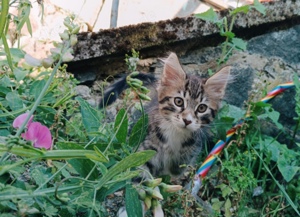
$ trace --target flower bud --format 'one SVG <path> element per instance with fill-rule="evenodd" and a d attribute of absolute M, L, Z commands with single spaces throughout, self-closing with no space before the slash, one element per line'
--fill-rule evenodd
<path fill-rule="evenodd" d="M 138 75 L 140 73 L 137 71 L 133 71 L 135 72 L 132 72 L 129 76 L 133 77 Z"/>
<path fill-rule="evenodd" d="M 153 188 L 157 186 L 161 183 L 162 179 L 163 178 L 157 178 L 155 179 L 149 180 L 149 179 L 144 181 L 142 184 L 146 185 L 144 186 L 152 187 Z"/>
<path fill-rule="evenodd" d="M 140 98 L 140 99 L 144 100 L 151 101 L 151 98 L 148 96 L 144 94 L 140 93 L 138 93 L 138 95 Z"/>
<path fill-rule="evenodd" d="M 146 190 L 147 194 L 147 195 L 151 196 L 151 197 L 156 199 L 163 200 L 163 197 L 159 191 L 159 189 L 157 190 L 149 188 L 144 189 Z"/>
<path fill-rule="evenodd" d="M 151 91 L 149 89 L 144 86 L 141 86 L 140 89 L 141 92 L 144 93 L 148 93 Z"/>
<path fill-rule="evenodd" d="M 142 87 L 141 86 L 139 83 L 133 82 L 131 82 L 129 83 L 131 87 L 138 88 Z"/>
<path fill-rule="evenodd" d="M 73 46 L 78 42 L 77 37 L 76 35 L 72 34 L 70 37 L 70 45 Z"/>
<path fill-rule="evenodd" d="M 64 62 L 68 62 L 72 60 L 74 57 L 70 52 L 66 52 L 62 57 L 62 61 Z"/>
<path fill-rule="evenodd" d="M 76 28 L 75 26 L 71 32 L 71 34 L 77 34 L 79 32 L 80 28 L 80 26 L 76 26 Z"/>
<path fill-rule="evenodd" d="M 163 197 L 159 191 L 155 190 L 153 190 L 153 192 L 152 197 L 156 199 L 163 200 Z"/>
<path fill-rule="evenodd" d="M 70 21 L 65 20 L 63 23 L 68 29 L 70 32 L 73 30 L 73 27 L 70 23 Z"/>
<path fill-rule="evenodd" d="M 145 200 L 146 196 L 146 194 L 145 190 L 141 189 L 137 189 L 140 201 L 141 200 Z"/>
<path fill-rule="evenodd" d="M 147 210 L 151 208 L 151 202 L 152 198 L 148 196 L 144 199 L 145 209 Z"/>
<path fill-rule="evenodd" d="M 59 33 L 59 37 L 60 36 L 62 40 L 68 40 L 69 39 L 69 35 L 67 31 L 66 30 L 62 33 Z"/>
<path fill-rule="evenodd" d="M 46 68 L 47 68 L 51 67 L 54 62 L 53 58 L 49 57 L 45 58 L 42 60 L 42 66 Z"/>
<path fill-rule="evenodd" d="M 130 83 L 136 83 L 140 85 L 141 87 L 143 84 L 143 82 L 141 80 L 134 78 L 129 77 L 128 80 Z"/>
<path fill-rule="evenodd" d="M 164 192 L 166 192 L 171 193 L 176 192 L 182 189 L 182 186 L 180 185 L 168 185 L 164 183 L 160 183 L 160 185 L 159 185 Z"/>
<path fill-rule="evenodd" d="M 60 54 L 61 52 L 61 48 L 51 48 L 50 51 L 52 54 Z"/>

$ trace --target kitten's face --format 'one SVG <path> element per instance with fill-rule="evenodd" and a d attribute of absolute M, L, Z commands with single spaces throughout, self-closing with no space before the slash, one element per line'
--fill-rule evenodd
<path fill-rule="evenodd" d="M 213 120 L 218 109 L 219 104 L 222 98 L 223 97 L 229 74 L 229 67 L 224 68 L 209 79 L 202 79 L 196 76 L 187 76 L 180 66 L 177 56 L 172 53 L 165 61 L 164 71 L 159 85 L 157 91 L 158 91 L 159 111 L 162 117 L 167 121 L 166 124 L 170 124 L 175 127 L 181 130 L 187 130 L 193 132 L 197 131 L 200 128 L 208 124 Z"/>
<path fill-rule="evenodd" d="M 160 95 L 161 100 L 159 102 L 159 110 L 164 119 L 174 126 L 180 129 L 185 129 L 193 132 L 198 130 L 198 129 L 206 124 L 210 123 L 214 117 L 216 108 L 213 108 L 204 92 L 204 81 L 195 76 L 191 76 L 185 80 L 185 85 L 175 87 L 171 86 L 164 87 L 163 91 Z"/>

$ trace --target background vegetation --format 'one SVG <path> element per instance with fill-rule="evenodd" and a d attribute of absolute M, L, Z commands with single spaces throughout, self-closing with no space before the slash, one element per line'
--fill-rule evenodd
<path fill-rule="evenodd" d="M 0 216 L 107 216 L 105 205 L 107 196 L 126 187 L 125 197 L 128 214 L 132 216 L 141 216 L 141 206 L 138 197 L 159 216 L 160 204 L 163 204 L 165 215 L 192 216 L 292 216 L 299 215 L 300 193 L 299 145 L 294 141 L 294 137 L 287 138 L 286 144 L 281 144 L 274 138 L 261 133 L 262 120 L 273 122 L 280 130 L 283 126 L 278 122 L 279 114 L 273 110 L 270 104 L 249 102 L 248 111 L 252 116 L 242 126 L 233 140 L 227 145 L 218 161 L 202 184 L 198 197 L 192 197 L 189 187 L 174 194 L 167 193 L 172 191 L 167 177 L 162 184 L 160 178 L 134 186 L 130 180 L 141 172 L 137 167 L 143 164 L 156 153 L 152 151 L 136 152 L 138 145 L 146 134 L 147 116 L 143 115 L 136 123 L 131 123 L 128 109 L 120 109 L 113 123 L 106 122 L 106 113 L 92 107 L 82 99 L 75 96 L 74 88 L 78 82 L 66 70 L 65 62 L 72 60 L 72 47 L 77 41 L 76 34 L 79 30 L 72 16 L 65 19 L 66 30 L 60 34 L 62 42 L 55 42 L 50 56 L 42 60 L 36 59 L 25 53 L 22 49 L 9 47 L 8 38 L 8 28 L 15 28 L 19 34 L 25 25 L 30 32 L 31 26 L 29 18 L 31 3 L 27 0 L 13 1 L 1 0 L 0 29 L 1 42 L 0 53 L 0 124 Z M 233 50 L 246 49 L 246 43 L 235 37 L 232 28 L 236 13 L 245 13 L 252 8 L 263 12 L 263 7 L 256 0 L 254 6 L 244 6 L 231 12 L 231 22 L 220 18 L 211 10 L 197 17 L 216 23 L 220 28 L 220 32 L 225 38 L 222 55 L 219 60 L 220 64 L 225 63 Z M 34 120 L 49 128 L 52 136 L 53 144 L 50 150 L 34 148 L 32 142 L 24 140 L 20 135 L 29 129 L 27 124 L 32 113 Z M 246 111 L 237 110 L 229 105 L 225 105 L 218 116 L 213 127 L 217 139 L 225 135 L 227 129 L 245 115 Z M 125 56 L 131 74 L 127 79 L 133 91 L 143 99 L 147 99 L 147 89 L 143 87 L 141 82 L 134 79 L 135 71 L 135 61 L 138 57 L 138 52 L 133 52 L 132 56 Z M 298 132 L 300 109 L 300 84 L 295 76 L 296 102 L 296 111 L 294 135 Z M 18 129 L 13 129 L 13 120 L 26 111 L 29 116 Z M 17 16 L 9 13 L 9 7 L 17 7 L 19 12 Z M 210 150 L 206 150 L 199 158 L 200 163 Z M 154 189 L 157 185 L 163 190 L 161 195 Z"/>

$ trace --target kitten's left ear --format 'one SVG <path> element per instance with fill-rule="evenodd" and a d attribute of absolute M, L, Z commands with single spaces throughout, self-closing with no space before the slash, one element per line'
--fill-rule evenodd
<path fill-rule="evenodd" d="M 204 83 L 204 88 L 208 95 L 214 98 L 221 99 L 224 97 L 226 87 L 228 82 L 230 78 L 230 72 L 231 68 L 230 66 L 226 66 L 219 71 L 207 80 L 205 84 Z"/>
<path fill-rule="evenodd" d="M 162 60 L 164 63 L 164 67 L 162 76 L 161 81 L 162 79 L 162 85 L 167 86 L 177 86 L 181 84 L 184 84 L 184 82 L 186 78 L 186 74 L 182 68 L 180 64 L 179 60 L 176 54 L 174 53 L 170 53 L 170 54 L 168 57 L 168 58 Z"/>

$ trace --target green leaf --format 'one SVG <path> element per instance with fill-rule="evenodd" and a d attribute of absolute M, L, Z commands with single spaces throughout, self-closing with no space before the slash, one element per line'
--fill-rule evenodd
<path fill-rule="evenodd" d="M 202 13 L 196 14 L 195 15 L 196 18 L 199 18 L 204 20 L 207 21 L 215 23 L 218 23 L 219 22 L 217 13 L 212 9 L 214 8 L 211 8 L 207 11 Z"/>
<path fill-rule="evenodd" d="M 145 150 L 147 151 L 143 151 L 135 153 L 134 153 L 128 156 L 119 162 L 109 169 L 107 173 L 101 178 L 99 182 L 96 186 L 97 189 L 101 189 L 103 186 L 104 185 L 114 177 L 124 171 L 130 168 L 135 167 L 142 165 L 152 158 L 155 154 L 156 152 L 152 150 Z"/>
<path fill-rule="evenodd" d="M 27 19 L 26 22 L 27 29 L 29 33 L 31 36 L 32 38 L 32 28 L 31 24 L 30 19 Z"/>
<path fill-rule="evenodd" d="M 100 126 L 100 119 L 98 115 L 96 110 L 89 104 L 84 100 L 81 98 L 77 97 L 76 100 L 78 101 L 80 105 L 82 118 L 83 124 L 87 132 L 97 132 Z"/>
<path fill-rule="evenodd" d="M 106 187 L 100 188 L 102 189 L 97 192 L 97 198 L 100 202 L 104 201 L 106 196 L 111 194 L 117 191 L 122 188 L 126 185 L 126 183 L 124 180 L 123 182 L 119 182 L 109 186 L 110 187 Z"/>
<path fill-rule="evenodd" d="M 133 217 L 138 217 L 143 216 L 143 212 L 142 208 L 141 203 L 138 197 L 138 193 L 134 187 L 132 185 L 128 184 L 127 183 L 126 188 L 125 199 L 126 209 L 128 216 Z"/>
<path fill-rule="evenodd" d="M 225 203 L 225 217 L 231 217 L 232 215 L 231 211 L 230 210 L 232 206 L 232 204 L 229 198 L 228 197 Z"/>
<path fill-rule="evenodd" d="M 6 99 L 7 101 L 9 106 L 13 112 L 14 111 L 20 109 L 24 108 L 23 107 L 23 103 L 21 99 L 18 94 L 13 92 L 9 92 L 8 94 L 7 92 Z"/>
<path fill-rule="evenodd" d="M 103 162 L 103 158 L 104 160 L 105 158 L 107 163 L 109 160 L 109 158 L 103 154 L 100 150 L 99 148 L 98 150 L 98 147 L 94 145 L 94 149 L 96 153 L 102 160 L 101 162 Z"/>
<path fill-rule="evenodd" d="M 226 31 L 226 32 L 221 33 L 221 36 L 228 37 L 226 38 L 232 39 L 236 36 L 235 35 L 234 33 L 230 31 Z"/>
<path fill-rule="evenodd" d="M 247 42 L 246 42 L 243 40 L 239 38 L 233 38 L 232 37 L 231 42 L 235 48 L 239 49 L 243 51 L 245 51 L 247 48 Z"/>
<path fill-rule="evenodd" d="M 246 13 L 244 14 L 248 13 L 249 9 L 250 9 L 250 5 L 246 5 L 239 7 L 230 12 L 230 14 L 231 16 L 241 12 Z"/>
<path fill-rule="evenodd" d="M 132 130 L 129 140 L 129 146 L 134 147 L 135 147 L 141 143 L 145 138 L 147 134 L 148 121 L 148 117 L 145 113 L 145 115 L 142 115 L 142 116 L 133 127 Z"/>
<path fill-rule="evenodd" d="M 90 172 L 94 166 L 95 164 L 91 160 L 83 159 L 69 159 L 71 160 L 67 160 L 70 165 L 82 176 L 80 177 L 86 177 Z M 74 144 L 75 143 L 63 143 L 61 142 L 56 144 L 60 149 L 69 149 L 76 150 L 81 151 L 79 150 L 84 150 L 82 146 Z M 95 171 L 91 174 L 90 179 L 92 179 L 93 180 L 98 178 L 98 173 Z M 87 157 L 91 157 L 91 154 L 86 154 Z M 96 157 L 97 157 L 97 155 L 93 156 Z"/>
<path fill-rule="evenodd" d="M 14 70 L 14 75 L 17 81 L 20 81 L 24 79 L 28 73 L 29 72 L 25 70 L 25 71 L 18 67 L 17 66 Z"/>
<path fill-rule="evenodd" d="M 128 121 L 127 112 L 122 108 L 118 113 L 115 120 L 114 128 L 116 135 L 116 137 L 120 143 L 125 143 L 126 141 L 128 129 Z"/>
<path fill-rule="evenodd" d="M 93 160 L 99 162 L 103 162 L 103 158 L 100 158 L 99 156 L 91 154 L 87 154 L 85 155 L 88 159 Z"/>
<path fill-rule="evenodd" d="M 280 129 L 284 128 L 283 127 L 278 121 L 279 121 L 280 114 L 279 112 L 274 110 L 275 109 L 267 109 L 267 112 L 266 113 L 268 116 L 276 126 Z"/>
<path fill-rule="evenodd" d="M 279 123 L 278 120 L 279 122 L 280 113 L 271 108 L 266 107 L 265 109 L 265 113 L 258 116 L 260 119 L 264 119 L 268 118 L 271 119 L 272 122 L 280 129 L 284 128 L 283 127 L 282 124 Z"/>
<path fill-rule="evenodd" d="M 300 216 L 300 212 L 298 211 L 298 207 L 292 200 L 288 194 L 285 189 L 286 188 L 282 186 L 273 175 L 273 174 L 268 167 L 265 162 L 262 158 L 260 154 L 253 148 L 253 150 L 256 154 L 257 156 L 261 161 L 265 169 L 269 174 L 272 178 L 275 183 L 279 188 L 281 190 L 287 201 L 298 215 Z"/>
<path fill-rule="evenodd" d="M 271 160 L 277 162 L 282 149 L 282 148 L 281 144 L 274 139 L 275 138 L 270 137 L 266 137 L 263 141 L 264 141 L 263 145 L 266 150 L 271 153 Z"/>
<path fill-rule="evenodd" d="M 0 86 L 7 87 L 14 87 L 15 85 L 7 75 L 4 75 L 0 80 Z"/>
<path fill-rule="evenodd" d="M 42 90 L 46 84 L 46 81 L 44 80 L 37 80 L 33 82 L 31 86 L 29 91 L 30 95 L 33 95 L 35 100 L 37 99 L 42 91 Z"/>
<path fill-rule="evenodd" d="M 14 71 L 14 68 L 12 59 L 9 46 L 7 40 L 7 39 L 4 34 L 3 34 L 1 38 L 2 38 L 2 41 L 6 55 L 7 62 L 12 72 Z"/>
<path fill-rule="evenodd" d="M 21 30 L 26 22 L 29 20 L 30 11 L 31 7 L 31 4 L 24 4 L 22 8 L 21 7 L 22 16 L 20 21 L 17 26 L 17 30 L 21 31 Z"/>
<path fill-rule="evenodd" d="M 266 10 L 265 6 L 258 1 L 259 0 L 254 0 L 253 8 L 260 12 L 261 14 L 266 15 Z"/>
<path fill-rule="evenodd" d="M 46 174 L 45 173 L 45 169 L 39 166 L 37 167 L 36 167 L 32 170 L 30 176 L 31 174 L 31 176 L 35 181 L 38 186 L 42 185 L 43 184 L 47 181 L 48 178 Z"/>
<path fill-rule="evenodd" d="M 11 92 L 11 90 L 5 87 L 1 86 L 0 87 L 0 96 L 2 97 L 6 97 L 4 96 L 8 94 L 7 93 Z"/>
<path fill-rule="evenodd" d="M 220 188 L 222 193 L 222 197 L 226 198 L 228 196 L 231 194 L 232 194 L 233 191 L 232 190 L 230 187 L 224 184 L 220 184 L 219 186 L 216 186 Z"/>
<path fill-rule="evenodd" d="M 18 48 L 10 48 L 10 52 L 11 54 L 14 58 L 15 60 L 15 58 L 19 59 L 23 59 L 26 53 L 24 53 L 26 52 Z"/>
<path fill-rule="evenodd" d="M 293 163 L 290 162 L 290 159 L 286 158 L 286 156 L 284 155 L 280 155 L 277 162 L 278 164 L 278 168 L 281 173 L 286 181 L 288 182 L 290 181 L 294 178 L 298 171 L 300 171 L 300 167 L 298 166 L 294 166 Z"/>
<path fill-rule="evenodd" d="M 217 198 L 213 198 L 211 199 L 212 205 L 212 209 L 215 211 L 219 212 L 224 205 L 224 202 L 223 201 L 219 201 L 219 199 Z"/>
<path fill-rule="evenodd" d="M 300 121 L 299 119 L 300 117 L 300 85 L 299 76 L 295 73 L 293 77 L 293 80 L 295 87 L 296 92 L 295 97 L 296 102 L 295 111 L 297 115 L 298 116 L 294 119 L 297 119 L 297 121 Z"/>

